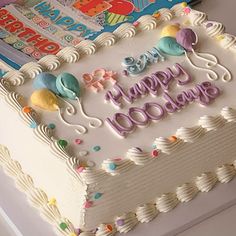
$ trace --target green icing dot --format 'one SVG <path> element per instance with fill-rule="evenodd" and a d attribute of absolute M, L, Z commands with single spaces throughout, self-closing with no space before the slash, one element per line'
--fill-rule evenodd
<path fill-rule="evenodd" d="M 109 166 L 110 171 L 111 170 L 115 170 L 117 167 L 118 166 L 114 163 L 110 163 Z"/>
<path fill-rule="evenodd" d="M 69 143 L 65 140 L 59 140 L 58 143 L 60 147 L 65 148 L 66 148 L 66 147 L 68 144 Z"/>
<path fill-rule="evenodd" d="M 98 193 L 100 192 L 96 193 L 95 192 L 94 199 L 96 199 L 96 200 L 100 198 L 101 198 L 102 194 L 103 193 Z"/>
<path fill-rule="evenodd" d="M 97 152 L 101 150 L 101 147 L 99 146 L 94 146 L 93 149 L 94 152 Z"/>
<path fill-rule="evenodd" d="M 56 127 L 56 125 L 52 123 L 50 123 L 49 125 L 48 123 L 48 128 L 53 129 L 57 128 Z"/>
<path fill-rule="evenodd" d="M 60 223 L 59 227 L 60 225 L 60 227 L 63 231 L 68 228 L 67 224 L 63 222 L 61 223 Z"/>

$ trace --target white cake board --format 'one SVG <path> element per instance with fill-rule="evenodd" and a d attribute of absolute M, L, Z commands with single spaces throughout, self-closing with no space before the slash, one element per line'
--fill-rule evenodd
<path fill-rule="evenodd" d="M 141 236 L 145 235 L 150 236 L 172 236 L 182 232 L 189 228 L 226 209 L 236 204 L 236 179 L 228 184 L 219 184 L 215 189 L 208 193 L 200 193 L 191 203 L 181 204 L 174 210 L 168 213 L 158 215 L 151 223 L 145 224 L 140 224 L 132 231 L 127 234 L 127 236 Z M 56 236 L 50 224 L 43 221 L 37 210 L 29 206 L 27 202 L 24 194 L 20 192 L 14 187 L 13 180 L 5 175 L 0 168 L 0 207 L 4 210 L 3 214 L 1 210 L 0 217 L 0 236 L 43 236 Z M 225 24 L 228 32 L 236 35 L 236 25 L 233 20 L 236 7 L 236 0 L 230 0 L 224 1 L 220 0 L 204 0 L 203 4 L 199 5 L 197 8 L 208 13 L 209 19 L 216 20 Z M 10 227 L 5 227 L 8 223 Z M 217 232 L 213 235 L 218 235 Z"/>

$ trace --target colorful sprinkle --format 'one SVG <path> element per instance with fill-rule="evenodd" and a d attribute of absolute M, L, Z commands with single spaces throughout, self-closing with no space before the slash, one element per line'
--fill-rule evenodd
<path fill-rule="evenodd" d="M 224 35 L 220 35 L 215 38 L 219 41 L 224 39 Z"/>
<path fill-rule="evenodd" d="M 76 168 L 76 170 L 78 173 L 82 173 L 85 169 L 85 167 L 81 166 L 80 166 Z"/>
<path fill-rule="evenodd" d="M 169 137 L 169 141 L 174 142 L 178 141 L 177 140 L 177 137 L 173 135 Z"/>
<path fill-rule="evenodd" d="M 153 150 L 152 153 L 152 157 L 157 157 L 159 154 L 160 153 L 156 150 Z"/>
<path fill-rule="evenodd" d="M 115 170 L 117 167 L 118 166 L 114 163 L 110 163 L 109 166 L 110 171 L 111 170 Z"/>
<path fill-rule="evenodd" d="M 76 228 L 78 229 L 75 229 L 76 235 L 78 235 L 82 232 L 80 228 Z"/>
<path fill-rule="evenodd" d="M 62 230 L 65 231 L 68 227 L 66 223 L 62 222 L 63 223 L 59 223 L 61 224 L 59 225 Z"/>
<path fill-rule="evenodd" d="M 30 128 L 35 129 L 37 127 L 37 123 L 34 121 L 32 121 L 30 125 Z"/>
<path fill-rule="evenodd" d="M 69 236 L 78 236 L 78 234 L 77 234 L 73 232 L 72 233 L 71 232 Z"/>
<path fill-rule="evenodd" d="M 30 113 L 32 110 L 32 108 L 28 106 L 24 107 L 23 106 L 22 111 L 25 113 Z"/>
<path fill-rule="evenodd" d="M 157 19 L 159 19 L 161 15 L 159 12 L 157 12 L 153 14 L 153 17 Z"/>
<path fill-rule="evenodd" d="M 93 203 L 93 201 L 86 201 L 84 204 L 84 208 L 88 209 L 88 208 L 92 207 Z"/>
<path fill-rule="evenodd" d="M 54 129 L 56 128 L 56 125 L 52 123 L 50 123 L 49 125 L 48 123 L 48 128 L 53 130 Z"/>
<path fill-rule="evenodd" d="M 186 7 L 184 10 L 185 13 L 188 14 L 192 11 L 191 10 L 189 7 Z"/>
<path fill-rule="evenodd" d="M 139 21 L 135 21 L 134 23 L 133 21 L 133 25 L 136 27 L 141 23 Z"/>
<path fill-rule="evenodd" d="M 119 226 L 123 226 L 125 223 L 126 222 L 122 219 L 118 219 L 116 222 L 117 225 Z"/>
<path fill-rule="evenodd" d="M 94 152 L 97 152 L 101 150 L 101 147 L 99 146 L 94 146 L 93 149 Z"/>
<path fill-rule="evenodd" d="M 206 27 L 209 28 L 213 26 L 213 24 L 211 23 L 207 23 Z"/>
<path fill-rule="evenodd" d="M 155 149 L 157 148 L 156 144 L 152 144 L 152 148 Z"/>
<path fill-rule="evenodd" d="M 65 140 L 59 140 L 58 143 L 59 146 L 63 148 L 66 148 L 68 144 L 69 143 Z"/>
<path fill-rule="evenodd" d="M 98 193 L 100 192 L 96 193 L 95 192 L 94 199 L 96 200 L 100 199 L 102 197 L 102 193 Z"/>
<path fill-rule="evenodd" d="M 75 139 L 75 143 L 79 145 L 80 144 L 83 142 L 81 139 Z"/>
<path fill-rule="evenodd" d="M 48 204 L 51 205 L 55 206 L 56 204 L 57 203 L 55 198 L 53 198 L 49 200 Z"/>
<path fill-rule="evenodd" d="M 113 230 L 113 226 L 111 224 L 107 224 L 109 225 L 106 225 L 106 229 L 107 231 L 112 232 Z"/>
<path fill-rule="evenodd" d="M 189 5 L 185 2 L 183 2 L 182 1 L 181 6 L 185 8 L 186 7 Z"/>

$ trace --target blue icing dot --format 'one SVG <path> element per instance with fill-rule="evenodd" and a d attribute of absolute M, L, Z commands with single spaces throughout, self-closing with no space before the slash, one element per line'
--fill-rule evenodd
<path fill-rule="evenodd" d="M 103 193 L 98 193 L 100 192 L 96 193 L 95 192 L 94 199 L 96 199 L 96 200 L 100 198 L 101 198 L 102 194 Z"/>
<path fill-rule="evenodd" d="M 56 127 L 56 125 L 52 123 L 50 123 L 49 125 L 48 123 L 48 128 L 53 129 L 57 128 Z"/>
<path fill-rule="evenodd" d="M 94 146 L 93 149 L 94 152 L 97 152 L 101 150 L 101 147 L 99 146 Z"/>
<path fill-rule="evenodd" d="M 110 171 L 111 170 L 115 170 L 117 167 L 118 166 L 114 163 L 110 163 L 109 166 Z"/>
<path fill-rule="evenodd" d="M 72 74 L 68 73 L 61 73 L 61 74 L 57 76 L 56 82 L 56 86 L 61 96 L 64 97 L 74 100 L 79 97 L 80 93 L 80 86 L 78 81 Z"/>
<path fill-rule="evenodd" d="M 33 83 L 33 88 L 35 89 L 39 89 L 46 88 L 53 92 L 54 93 L 58 95 L 59 95 L 59 92 L 56 86 L 56 77 L 52 74 L 44 72 L 43 72 L 36 76 L 36 77 Z"/>
<path fill-rule="evenodd" d="M 180 56 L 184 54 L 185 52 L 184 48 L 179 44 L 177 42 L 175 38 L 171 37 L 167 36 L 169 37 L 164 37 L 160 39 L 157 45 L 158 49 L 159 49 L 164 53 L 168 55 L 175 56 Z"/>
<path fill-rule="evenodd" d="M 32 123 L 31 121 L 30 128 L 35 129 L 37 127 L 37 123 L 33 121 Z"/>

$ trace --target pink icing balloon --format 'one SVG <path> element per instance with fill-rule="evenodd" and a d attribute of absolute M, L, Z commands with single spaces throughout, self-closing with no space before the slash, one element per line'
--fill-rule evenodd
<path fill-rule="evenodd" d="M 178 32 L 176 36 L 176 41 L 183 47 L 187 50 L 190 51 L 193 49 L 193 45 L 196 44 L 197 40 L 197 36 L 195 32 L 191 29 L 189 28 L 185 28 L 178 31 Z"/>

